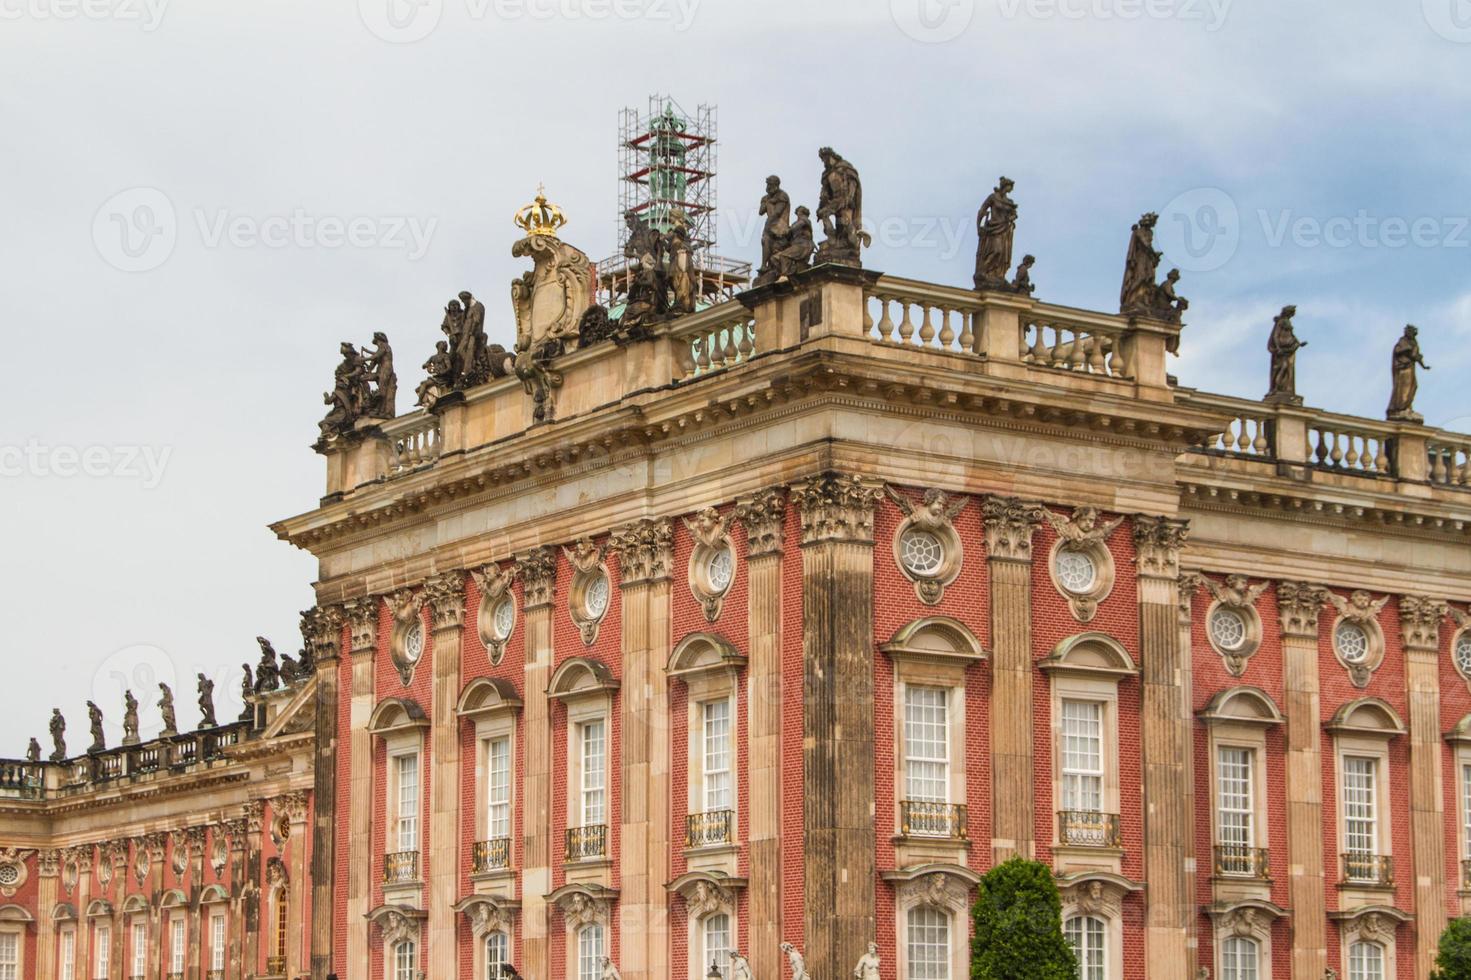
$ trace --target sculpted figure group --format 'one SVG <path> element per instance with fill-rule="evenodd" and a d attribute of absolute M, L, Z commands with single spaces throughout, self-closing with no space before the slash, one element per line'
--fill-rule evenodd
<path fill-rule="evenodd" d="M 1158 218 L 1156 213 L 1150 212 L 1141 216 L 1140 220 L 1132 227 L 1120 297 L 1120 312 L 1126 315 L 1148 317 L 1178 324 L 1189 305 L 1188 301 L 1177 294 L 1176 285 L 1181 277 L 1178 269 L 1171 269 L 1164 282 L 1157 282 L 1157 270 L 1164 253 L 1153 248 L 1153 237 Z"/>
<path fill-rule="evenodd" d="M 393 352 L 384 332 L 376 332 L 373 337 L 373 347 L 360 349 L 350 342 L 340 344 L 341 360 L 334 373 L 333 390 L 324 394 L 324 403 L 329 406 L 329 412 L 319 424 L 322 446 L 351 432 L 360 419 L 389 419 L 394 417 L 396 409 L 396 375 L 393 364 Z"/>
<path fill-rule="evenodd" d="M 759 213 L 765 219 L 762 238 L 762 259 L 753 285 L 760 286 L 785 278 L 812 265 L 827 263 L 861 267 L 861 250 L 871 244 L 871 236 L 862 226 L 862 183 L 857 169 L 832 148 L 825 147 L 818 151 L 824 168 L 821 179 L 817 217 L 824 229 L 825 239 L 820 245 L 815 241 L 810 209 L 800 205 L 793 213 L 790 197 L 782 188 L 780 178 L 774 175 L 767 178 L 766 192 L 761 201 Z"/>
<path fill-rule="evenodd" d="M 1014 278 L 1009 282 L 1006 277 L 1011 265 L 1014 237 L 1018 222 L 1018 208 L 1010 193 L 1016 183 L 1002 175 L 991 194 L 986 198 L 977 214 L 978 247 L 973 282 L 977 290 L 1011 291 L 1030 295 L 1035 288 L 1030 279 L 1030 271 L 1035 262 L 1034 256 L 1026 254 L 1016 269 Z"/>
<path fill-rule="evenodd" d="M 511 368 L 511 355 L 500 344 L 490 344 L 485 330 L 485 306 L 468 291 L 462 291 L 446 305 L 440 328 L 446 339 L 436 343 L 436 351 L 423 366 L 428 375 L 416 390 L 417 404 L 428 407 L 450 392 L 467 389 L 509 375 Z"/>
<path fill-rule="evenodd" d="M 668 230 L 662 232 L 645 221 L 633 210 L 625 214 L 629 235 L 623 254 L 629 261 L 631 279 L 624 311 L 618 323 L 618 333 L 635 338 L 651 324 L 695 311 L 698 299 L 698 276 L 687 216 L 681 210 L 672 213 Z M 591 335 L 585 319 L 581 331 L 583 344 L 606 338 Z"/>

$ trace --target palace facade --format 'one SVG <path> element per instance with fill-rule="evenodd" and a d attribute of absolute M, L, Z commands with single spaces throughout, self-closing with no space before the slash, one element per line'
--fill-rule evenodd
<path fill-rule="evenodd" d="M 844 978 L 875 941 L 884 978 L 957 980 L 966 975 L 970 901 L 985 870 L 1017 854 L 1054 867 L 1084 979 L 1427 978 L 1439 932 L 1471 894 L 1470 439 L 1409 420 L 1381 421 L 1186 389 L 1167 374 L 1168 353 L 1189 340 L 1177 320 L 1060 308 L 1015 290 L 969 290 L 824 264 L 607 341 L 573 329 L 592 279 L 545 226 L 516 246 L 538 264 L 517 297 L 523 335 L 560 344 L 393 419 L 339 417 L 321 443 L 328 483 L 319 505 L 273 529 L 320 560 L 316 608 L 303 616 L 309 672 L 251 697 L 249 717 L 229 725 L 62 760 L 4 762 L 0 774 L 0 980 L 485 977 L 506 963 L 533 980 L 603 978 L 605 956 L 627 980 L 729 976 L 737 950 L 757 980 L 788 976 L 787 942 L 817 980 Z"/>

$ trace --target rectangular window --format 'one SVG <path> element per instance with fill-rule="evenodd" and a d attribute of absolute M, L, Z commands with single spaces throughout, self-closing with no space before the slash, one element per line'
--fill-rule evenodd
<path fill-rule="evenodd" d="M 601 719 L 585 723 L 580 726 L 581 766 L 581 826 L 605 825 L 605 724 Z"/>
<path fill-rule="evenodd" d="M 417 851 L 419 847 L 418 823 L 419 815 L 419 757 L 416 752 L 394 757 L 397 793 L 396 810 L 397 848 L 399 852 Z"/>
<path fill-rule="evenodd" d="M 1246 848 L 1254 846 L 1253 769 L 1254 758 L 1251 749 L 1223 746 L 1218 749 L 1217 769 L 1218 777 L 1218 843 L 1225 847 Z"/>
<path fill-rule="evenodd" d="M 95 948 L 94 977 L 98 980 L 107 980 L 110 966 L 110 928 L 105 926 L 98 926 L 94 935 Z"/>
<path fill-rule="evenodd" d="M 708 969 L 718 969 L 722 978 L 729 977 L 730 929 L 730 917 L 722 912 L 707 916 L 702 922 L 703 951 L 697 976 L 708 979 Z"/>
<path fill-rule="evenodd" d="M 182 973 L 184 969 L 185 953 L 185 922 L 179 918 L 175 918 L 170 921 L 170 973 Z"/>
<path fill-rule="evenodd" d="M 578 980 L 600 980 L 602 973 L 603 941 L 603 930 L 601 925 L 591 924 L 582 928 L 578 934 Z"/>
<path fill-rule="evenodd" d="M 60 933 L 60 980 L 75 980 L 76 933 L 69 929 Z"/>
<path fill-rule="evenodd" d="M 703 726 L 703 752 L 704 808 L 706 812 L 733 810 L 731 759 L 731 717 L 729 700 L 722 700 L 702 704 Z"/>
<path fill-rule="evenodd" d="M 394 965 L 393 980 L 414 980 L 414 976 L 416 964 L 416 944 L 409 940 L 404 940 L 395 945 L 393 953 Z"/>
<path fill-rule="evenodd" d="M 904 696 L 905 791 L 907 800 L 929 802 L 947 802 L 949 797 L 948 766 L 948 690 L 940 688 L 906 686 Z"/>
<path fill-rule="evenodd" d="M 1061 704 L 1062 738 L 1062 808 L 1067 811 L 1103 811 L 1104 758 L 1103 753 L 1103 706 L 1101 702 L 1063 700 Z"/>
<path fill-rule="evenodd" d="M 1463 818 L 1463 831 L 1465 838 L 1465 857 L 1471 860 L 1471 764 L 1463 764 L 1462 768 Z"/>
<path fill-rule="evenodd" d="M 210 934 L 211 964 L 211 971 L 223 971 L 225 967 L 226 939 L 225 918 L 224 914 L 214 914 L 211 918 Z"/>
<path fill-rule="evenodd" d="M 19 980 L 19 957 L 20 953 L 19 934 L 14 932 L 0 932 L 0 980 Z"/>
<path fill-rule="evenodd" d="M 511 778 L 510 737 L 499 737 L 489 740 L 487 747 L 487 839 L 510 838 L 511 804 L 510 790 Z"/>
<path fill-rule="evenodd" d="M 1374 855 L 1378 854 L 1377 801 L 1376 773 L 1377 760 L 1371 758 L 1344 756 L 1342 783 L 1344 814 L 1345 852 Z"/>
<path fill-rule="evenodd" d="M 144 977 L 147 971 L 147 927 L 145 922 L 137 921 L 132 924 L 131 933 L 131 951 L 132 963 L 130 976 L 137 978 Z"/>

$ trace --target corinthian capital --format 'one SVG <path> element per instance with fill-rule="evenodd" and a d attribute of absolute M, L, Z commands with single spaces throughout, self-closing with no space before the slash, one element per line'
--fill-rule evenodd
<path fill-rule="evenodd" d="M 830 473 L 792 486 L 792 492 L 801 512 L 803 544 L 824 541 L 845 541 L 869 543 L 873 542 L 873 516 L 876 503 L 883 491 L 881 485 L 868 483 L 856 475 Z"/>
<path fill-rule="evenodd" d="M 373 651 L 377 644 L 379 609 L 379 598 L 375 596 L 366 596 L 348 600 L 343 608 L 350 631 L 350 643 L 352 652 Z"/>
<path fill-rule="evenodd" d="M 786 493 L 784 488 L 774 487 L 737 501 L 735 513 L 736 520 L 745 528 L 748 541 L 748 559 L 781 554 L 783 550 L 786 509 Z"/>
<path fill-rule="evenodd" d="M 456 570 L 441 574 L 427 580 L 424 589 L 425 600 L 430 608 L 434 630 L 457 629 L 462 628 L 465 614 L 464 572 Z"/>
<path fill-rule="evenodd" d="M 1032 539 L 1034 530 L 1044 518 L 1044 510 L 1039 503 L 1010 497 L 988 496 L 981 502 L 982 518 L 985 531 L 988 560 L 1027 562 L 1032 561 Z"/>
<path fill-rule="evenodd" d="M 1439 650 L 1439 637 L 1440 625 L 1448 614 L 1449 608 L 1445 601 L 1423 596 L 1405 595 L 1399 598 L 1399 609 L 1404 645 L 1408 648 L 1435 651 Z"/>
<path fill-rule="evenodd" d="M 1303 582 L 1283 581 L 1276 584 L 1277 602 L 1283 636 L 1317 639 L 1318 633 L 1318 619 L 1320 610 L 1328 602 L 1329 596 L 1327 589 L 1321 586 Z"/>
<path fill-rule="evenodd" d="M 1137 515 L 1134 520 L 1134 534 L 1137 567 L 1141 577 L 1178 580 L 1180 553 L 1188 536 L 1188 521 L 1147 515 Z"/>
<path fill-rule="evenodd" d="M 557 567 L 555 554 L 551 548 L 542 547 L 530 551 L 516 558 L 524 588 L 524 605 L 527 610 L 549 605 L 553 602 Z"/>
<path fill-rule="evenodd" d="M 673 540 L 672 523 L 667 519 L 637 521 L 614 531 L 608 549 L 619 556 L 620 582 L 623 587 L 669 579 L 672 562 Z"/>
<path fill-rule="evenodd" d="M 315 607 L 302 612 L 300 625 L 304 646 L 313 663 L 334 663 L 339 655 L 341 643 L 341 629 L 345 619 L 344 607 L 333 605 L 325 607 Z"/>

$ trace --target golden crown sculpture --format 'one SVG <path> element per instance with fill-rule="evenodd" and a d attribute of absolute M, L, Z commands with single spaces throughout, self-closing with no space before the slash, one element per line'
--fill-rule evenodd
<path fill-rule="evenodd" d="M 517 212 L 514 218 L 514 223 L 529 235 L 540 235 L 557 238 L 557 230 L 566 224 L 567 220 L 561 209 L 555 205 L 549 204 L 545 196 L 544 187 L 539 187 L 534 203 L 526 205 Z"/>

